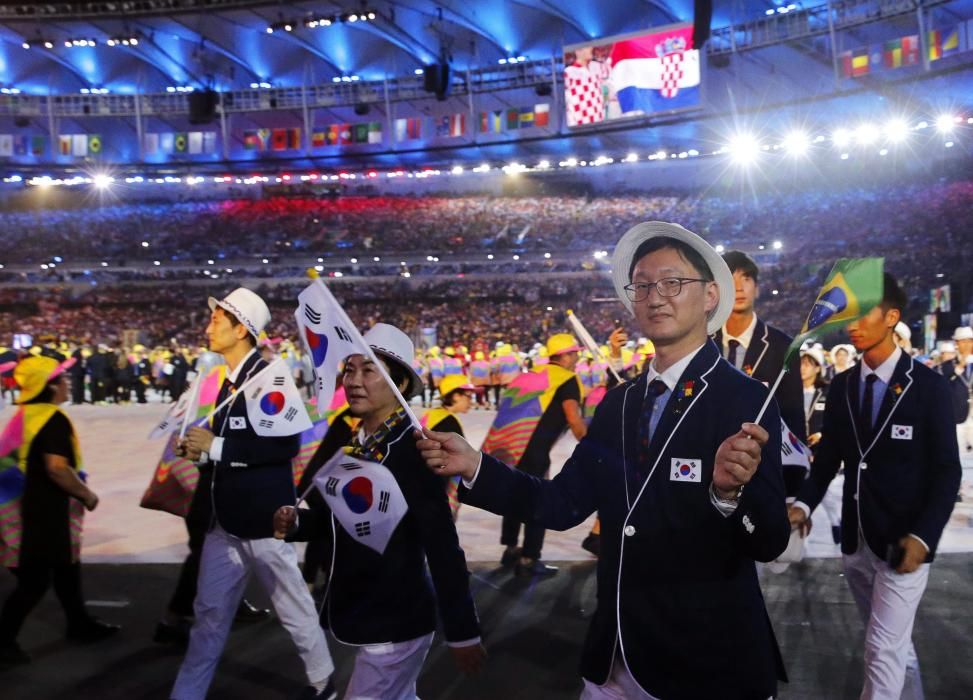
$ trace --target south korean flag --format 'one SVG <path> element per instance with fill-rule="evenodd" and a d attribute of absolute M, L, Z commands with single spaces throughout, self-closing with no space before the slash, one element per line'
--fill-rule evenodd
<path fill-rule="evenodd" d="M 264 369 L 252 385 L 246 388 L 245 397 L 249 421 L 257 435 L 280 437 L 301 433 L 313 426 L 300 393 L 295 384 L 286 363 L 278 362 Z"/>
<path fill-rule="evenodd" d="M 392 473 L 383 465 L 357 458 L 340 451 L 319 470 L 314 479 L 314 483 L 325 499 L 332 512 L 344 530 L 355 540 L 382 554 L 396 528 L 408 509 L 407 503 Z"/>

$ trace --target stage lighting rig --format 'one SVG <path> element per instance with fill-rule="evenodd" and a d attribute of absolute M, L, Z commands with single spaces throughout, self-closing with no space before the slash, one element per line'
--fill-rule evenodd
<path fill-rule="evenodd" d="M 106 43 L 109 47 L 124 46 L 135 46 L 139 45 L 139 40 L 138 36 L 132 35 L 130 36 L 122 36 L 112 37 L 107 40 Z"/>

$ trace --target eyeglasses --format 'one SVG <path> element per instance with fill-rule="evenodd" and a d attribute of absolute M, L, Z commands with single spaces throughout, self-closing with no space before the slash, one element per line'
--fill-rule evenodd
<path fill-rule="evenodd" d="M 709 280 L 694 278 L 667 277 L 652 283 L 641 282 L 628 284 L 624 288 L 628 298 L 633 302 L 640 302 L 648 298 L 651 289 L 655 288 L 660 297 L 672 298 L 679 295 L 684 284 L 695 282 L 707 283 Z"/>

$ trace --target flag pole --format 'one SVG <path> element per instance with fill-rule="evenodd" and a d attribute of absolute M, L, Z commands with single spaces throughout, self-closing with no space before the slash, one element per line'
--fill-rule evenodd
<path fill-rule="evenodd" d="M 179 435 L 179 440 L 183 439 L 190 422 L 190 414 L 198 410 L 198 400 L 200 391 L 200 387 L 204 380 L 204 376 L 201 372 L 197 377 L 192 388 L 192 397 L 183 417 Z"/>
<path fill-rule="evenodd" d="M 787 370 L 785 366 L 780 372 L 770 390 L 754 422 L 755 423 L 759 424 L 763 417 L 769 405 Z"/>
<path fill-rule="evenodd" d="M 610 358 L 605 356 L 590 334 L 572 310 L 568 308 L 567 313 L 568 319 L 575 331 L 580 337 L 581 341 L 586 345 L 588 350 L 593 356 L 597 356 L 607 361 L 609 370 L 620 384 L 624 382 L 622 378 L 612 365 Z"/>
<path fill-rule="evenodd" d="M 375 366 L 383 378 L 387 382 L 399 404 L 403 407 L 413 427 L 417 430 L 422 430 L 421 424 L 407 401 L 389 375 L 383 362 L 381 362 L 372 349 L 361 335 L 357 327 L 350 319 L 340 304 L 335 303 L 341 320 L 349 330 L 349 331 L 366 351 L 366 356 Z M 307 271 L 308 276 L 326 292 L 329 296 L 333 296 L 328 288 L 315 270 L 312 268 Z"/>
<path fill-rule="evenodd" d="M 269 370 L 279 364 L 283 362 L 283 358 L 277 358 L 245 382 L 237 391 L 232 393 L 218 405 L 209 413 L 205 416 L 193 422 L 193 426 L 199 426 L 217 413 L 243 393 Z"/>

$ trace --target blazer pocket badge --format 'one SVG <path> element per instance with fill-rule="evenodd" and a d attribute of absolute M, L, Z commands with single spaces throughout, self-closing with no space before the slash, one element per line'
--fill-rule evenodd
<path fill-rule="evenodd" d="M 230 417 L 229 421 L 229 425 L 230 429 L 237 430 L 242 429 L 246 429 L 246 419 L 243 417 Z"/>
<path fill-rule="evenodd" d="M 684 482 L 701 483 L 701 475 L 702 469 L 701 460 L 697 459 L 691 459 L 671 458 L 670 481 Z"/>
<path fill-rule="evenodd" d="M 913 440 L 913 426 L 899 425 L 893 424 L 891 431 L 891 438 L 899 440 Z"/>

